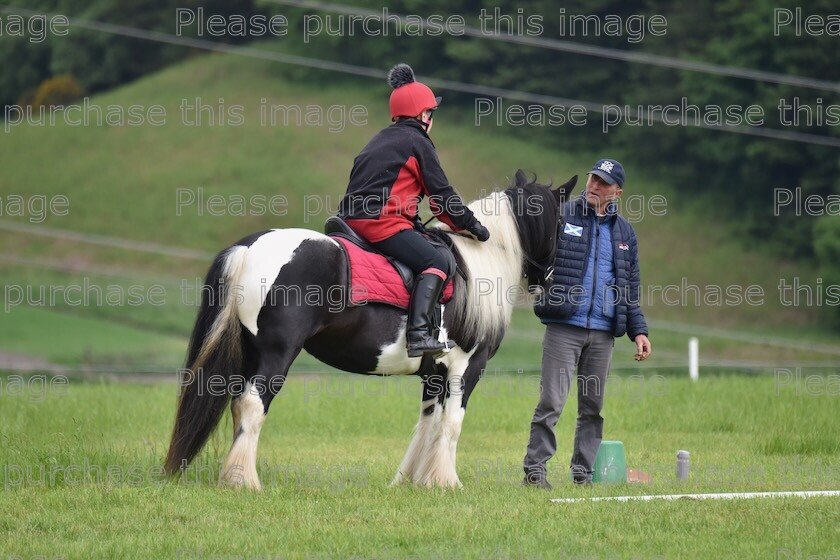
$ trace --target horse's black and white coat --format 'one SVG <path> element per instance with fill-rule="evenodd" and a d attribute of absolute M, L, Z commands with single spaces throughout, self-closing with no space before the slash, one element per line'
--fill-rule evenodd
<path fill-rule="evenodd" d="M 348 286 L 345 257 L 336 240 L 307 229 L 278 229 L 252 234 L 218 254 L 207 276 L 202 305 L 192 336 L 187 362 L 187 379 L 183 385 L 166 466 L 168 473 L 179 472 L 197 455 L 216 426 L 230 397 L 234 429 L 233 445 L 222 468 L 222 482 L 260 489 L 255 459 L 260 430 L 273 398 L 281 389 L 290 366 L 302 348 L 325 363 L 348 372 L 391 375 L 421 374 L 423 382 L 421 414 L 410 444 L 393 482 L 409 481 L 417 485 L 451 487 L 461 486 L 455 467 L 455 453 L 468 399 L 490 357 L 496 352 L 511 318 L 513 302 L 509 294 L 521 285 L 524 270 L 531 284 L 537 284 L 554 255 L 558 206 L 569 196 L 577 177 L 554 190 L 530 181 L 518 170 L 514 186 L 469 204 L 471 209 L 492 234 L 486 243 L 440 228 L 452 241 L 457 262 L 467 279 L 454 275 L 455 295 L 442 311 L 441 335 L 457 345 L 421 372 L 421 358 L 408 358 L 405 348 L 406 312 L 395 307 L 375 303 L 349 307 L 336 304 L 347 300 L 335 296 Z M 227 390 L 219 391 L 219 378 L 227 381 Z"/>

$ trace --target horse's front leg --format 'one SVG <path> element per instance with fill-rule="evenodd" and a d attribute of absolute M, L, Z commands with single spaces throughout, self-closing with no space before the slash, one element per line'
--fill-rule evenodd
<path fill-rule="evenodd" d="M 462 486 L 457 476 L 456 465 L 456 458 L 457 444 L 460 436 L 468 400 L 471 393 L 482 375 L 488 359 L 487 349 L 480 349 L 472 353 L 462 375 L 455 377 L 450 377 L 449 394 L 444 402 L 443 419 L 443 439 L 448 440 L 449 446 L 448 450 L 452 468 L 456 473 L 457 486 Z"/>
<path fill-rule="evenodd" d="M 432 371 L 422 379 L 422 393 L 420 417 L 415 427 L 411 441 L 391 485 L 407 482 L 417 483 L 420 471 L 427 469 L 426 463 L 435 439 L 434 435 L 438 428 L 443 409 L 442 405 L 445 392 L 446 376 L 446 367 L 441 364 L 435 364 Z"/>
<path fill-rule="evenodd" d="M 410 480 L 415 484 L 428 487 L 436 486 L 450 488 L 462 486 L 456 471 L 456 449 L 464 417 L 465 389 L 474 387 L 486 362 L 486 352 L 479 352 L 477 357 L 475 350 L 468 353 L 456 348 L 446 355 L 438 367 L 445 380 L 442 387 L 438 388 L 438 397 L 430 409 L 424 401 L 424 408 L 416 435 L 423 436 L 419 442 L 422 452 L 418 454 Z"/>

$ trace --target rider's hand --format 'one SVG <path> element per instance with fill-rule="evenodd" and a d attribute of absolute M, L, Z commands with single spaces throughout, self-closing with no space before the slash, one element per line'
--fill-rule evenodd
<path fill-rule="evenodd" d="M 477 219 L 471 226 L 467 228 L 467 231 L 476 237 L 479 241 L 483 242 L 489 240 L 490 234 L 486 227 L 481 224 Z"/>

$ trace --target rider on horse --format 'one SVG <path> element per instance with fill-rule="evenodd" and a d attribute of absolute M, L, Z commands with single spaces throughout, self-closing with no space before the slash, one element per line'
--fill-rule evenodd
<path fill-rule="evenodd" d="M 441 291 L 451 272 L 447 261 L 416 228 L 419 224 L 418 206 L 424 196 L 429 196 L 429 205 L 435 216 L 456 231 L 466 230 L 482 241 L 489 239 L 489 232 L 475 217 L 450 184 L 440 165 L 434 146 L 428 134 L 432 127 L 432 115 L 441 101 L 429 87 L 415 80 L 412 69 L 407 64 L 398 64 L 388 73 L 388 82 L 394 88 L 390 98 L 390 111 L 393 124 L 378 133 L 355 158 L 347 191 L 339 206 L 339 215 L 358 234 L 372 243 L 379 251 L 407 264 L 416 276 L 410 301 L 406 334 L 408 357 L 417 357 L 427 353 L 437 354 L 447 346 L 431 336 L 431 318 Z"/>

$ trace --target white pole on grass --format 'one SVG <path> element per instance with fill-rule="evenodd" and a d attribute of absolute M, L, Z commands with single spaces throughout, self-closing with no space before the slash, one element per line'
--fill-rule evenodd
<path fill-rule="evenodd" d="M 697 337 L 691 337 L 689 340 L 689 371 L 690 377 L 693 381 L 697 381 L 699 378 L 699 342 Z"/>
<path fill-rule="evenodd" d="M 785 498 L 840 497 L 840 490 L 824 490 L 822 491 L 793 491 L 771 492 L 727 493 L 697 494 L 646 495 L 566 498 L 559 498 L 549 499 L 554 503 L 571 503 L 587 501 L 593 502 L 600 501 L 617 501 L 621 502 L 663 500 L 714 500 L 737 499 L 772 498 Z"/>

